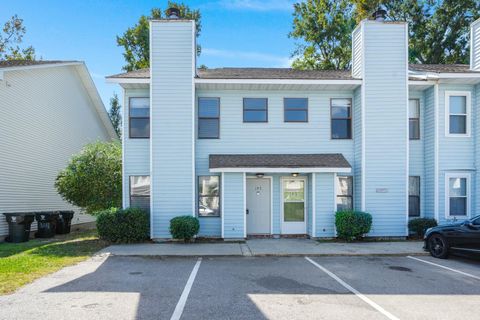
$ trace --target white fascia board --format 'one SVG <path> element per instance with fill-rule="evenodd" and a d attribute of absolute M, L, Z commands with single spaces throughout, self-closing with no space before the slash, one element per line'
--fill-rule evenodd
<path fill-rule="evenodd" d="M 298 79 L 207 79 L 195 78 L 195 83 L 202 84 L 277 84 L 284 85 L 282 84 L 316 85 L 314 84 L 323 85 L 329 85 L 327 84 L 336 85 L 361 85 L 363 81 L 359 79 L 349 80 L 320 80 Z"/>
<path fill-rule="evenodd" d="M 416 86 L 433 85 L 437 83 L 436 81 L 430 80 L 409 80 L 408 83 L 408 85 Z"/>
<path fill-rule="evenodd" d="M 480 72 L 476 73 L 470 72 L 472 73 L 438 73 L 439 79 L 480 79 Z"/>
<path fill-rule="evenodd" d="M 1 68 L 1 72 L 14 71 L 24 70 L 37 69 L 45 68 L 58 67 L 71 66 L 78 65 L 82 65 L 85 63 L 81 61 L 76 61 L 74 62 L 54 63 L 48 63 L 35 65 L 19 66 L 5 67 Z"/>
<path fill-rule="evenodd" d="M 351 173 L 351 168 L 304 168 L 306 167 L 300 168 L 282 168 L 260 167 L 244 167 L 242 168 L 213 168 L 209 169 L 210 172 L 215 173 L 223 172 L 238 173 L 246 172 L 263 173 L 338 173 Z"/>
<path fill-rule="evenodd" d="M 150 79 L 148 78 L 108 78 L 107 76 L 106 81 L 106 83 L 110 83 L 127 84 L 136 84 L 134 83 L 141 84 L 150 84 Z"/>

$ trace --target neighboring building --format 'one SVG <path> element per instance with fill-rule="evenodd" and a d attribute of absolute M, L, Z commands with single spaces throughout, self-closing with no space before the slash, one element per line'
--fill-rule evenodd
<path fill-rule="evenodd" d="M 348 208 L 370 212 L 374 218 L 370 236 L 403 237 L 407 235 L 407 222 L 412 217 L 431 217 L 441 222 L 473 216 L 480 205 L 477 189 L 480 177 L 476 171 L 480 163 L 480 127 L 477 116 L 480 105 L 480 34 L 479 21 L 472 25 L 472 65 L 409 65 L 407 23 L 363 20 L 353 33 L 352 71 L 306 71 L 272 68 L 225 68 L 196 70 L 195 24 L 191 21 L 170 19 L 150 21 L 151 68 L 107 77 L 107 81 L 121 84 L 124 91 L 123 178 L 123 207 L 138 206 L 151 210 L 151 238 L 169 238 L 169 219 L 179 215 L 194 215 L 200 219 L 200 235 L 233 239 L 255 234 L 279 235 L 304 234 L 314 237 L 335 237 L 334 214 L 336 210 Z"/>
<path fill-rule="evenodd" d="M 54 187 L 55 177 L 67 164 L 72 155 L 79 152 L 85 144 L 98 140 L 107 140 L 118 139 L 115 133 L 100 97 L 84 63 L 73 61 L 0 61 L 0 188 L 0 212 L 16 212 L 54 210 L 76 210 L 72 223 L 80 223 L 93 221 L 90 216 L 84 214 L 61 199 Z M 8 227 L 4 216 L 0 214 L 0 239 L 8 233 Z M 36 222 L 31 227 L 36 228 Z"/>

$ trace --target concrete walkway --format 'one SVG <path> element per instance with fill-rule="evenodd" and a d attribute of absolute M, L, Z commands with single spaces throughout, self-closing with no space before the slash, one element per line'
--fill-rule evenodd
<path fill-rule="evenodd" d="M 156 256 L 160 257 L 183 256 L 301 256 L 305 255 L 314 256 L 362 256 L 377 255 L 390 256 L 423 255 L 427 254 L 423 250 L 421 241 L 372 242 L 347 243 L 333 242 L 320 242 L 308 239 L 252 239 L 242 243 L 230 243 L 226 242 L 210 243 L 194 243 L 190 244 L 176 243 L 160 243 L 117 245 L 113 245 L 104 249 L 99 253 L 107 253 L 118 256 Z"/>

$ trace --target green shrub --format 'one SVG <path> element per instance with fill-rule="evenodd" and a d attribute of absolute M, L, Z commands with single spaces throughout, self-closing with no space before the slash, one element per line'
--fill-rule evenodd
<path fill-rule="evenodd" d="M 190 216 L 179 216 L 170 220 L 170 232 L 174 239 L 182 239 L 186 242 L 190 241 L 199 231 L 199 221 L 196 217 Z"/>
<path fill-rule="evenodd" d="M 117 243 L 131 243 L 144 241 L 148 239 L 150 230 L 149 228 L 150 222 L 148 213 L 138 208 L 132 208 L 122 209 L 112 208 L 110 209 L 101 211 L 96 213 L 96 223 L 99 236 L 103 239 Z"/>
<path fill-rule="evenodd" d="M 416 236 L 422 238 L 424 237 L 425 231 L 429 228 L 437 226 L 437 223 L 435 219 L 427 218 L 416 218 L 409 221 L 408 226 L 410 233 L 412 233 Z"/>
<path fill-rule="evenodd" d="M 363 235 L 368 233 L 370 230 L 372 222 L 372 217 L 369 213 L 356 211 L 340 211 L 335 214 L 335 221 L 336 229 L 338 237 L 347 241 L 351 241 L 357 239 L 361 239 Z"/>

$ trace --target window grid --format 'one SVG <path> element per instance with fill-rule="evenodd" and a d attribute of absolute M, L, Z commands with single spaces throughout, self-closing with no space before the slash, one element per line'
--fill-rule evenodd
<path fill-rule="evenodd" d="M 220 98 L 210 98 L 202 97 L 198 99 L 198 138 L 201 139 L 219 139 L 220 137 Z M 211 100 L 216 99 L 217 101 L 217 112 L 218 116 L 214 117 L 215 116 L 200 116 L 201 101 L 204 99 L 207 100 Z M 217 134 L 214 136 L 202 136 L 201 133 L 201 120 L 217 120 Z"/>
<path fill-rule="evenodd" d="M 146 116 L 136 116 L 132 115 L 132 100 L 139 99 L 150 99 L 147 97 L 130 97 L 129 100 L 129 138 L 132 139 L 146 139 L 150 138 L 150 130 L 147 130 L 147 134 L 143 135 L 136 136 L 132 134 L 132 121 L 139 120 L 147 120 L 148 124 L 148 128 L 149 127 L 150 115 Z M 150 110 L 149 108 L 149 112 L 150 114 Z"/>
<path fill-rule="evenodd" d="M 300 122 L 298 123 L 308 122 L 308 99 L 306 98 L 284 98 L 284 122 Z M 288 113 L 289 111 L 293 111 L 302 112 L 306 115 L 304 115 L 304 120 L 288 120 Z M 297 108 L 287 107 L 287 103 L 288 101 L 292 101 L 294 100 L 305 100 L 306 102 L 305 106 L 300 108 Z"/>
<path fill-rule="evenodd" d="M 445 91 L 445 133 L 447 137 L 470 137 L 471 123 L 470 124 L 471 104 L 471 91 Z M 460 97 L 465 99 L 465 112 L 451 112 L 452 102 L 452 98 L 458 98 Z M 456 118 L 462 118 L 461 125 L 465 129 L 461 132 L 453 132 L 456 130 L 452 130 L 452 124 L 457 124 L 459 123 L 452 120 Z"/>
<path fill-rule="evenodd" d="M 446 178 L 447 198 L 446 207 L 447 205 L 446 211 L 445 209 L 447 218 L 458 217 L 468 217 L 470 208 L 469 199 L 469 186 L 470 180 L 468 175 L 464 174 L 447 174 Z M 464 183 L 464 190 L 463 194 L 453 194 L 451 186 L 452 180 L 455 184 L 455 180 L 460 182 L 460 184 Z M 455 205 L 455 204 L 463 206 L 464 212 L 461 214 L 457 214 L 456 212 L 452 212 L 452 204 Z M 463 203 L 459 203 L 458 200 L 462 200 Z M 453 199 L 456 203 L 451 203 Z M 460 185 L 460 192 L 462 187 Z"/>
<path fill-rule="evenodd" d="M 243 122 L 246 123 L 251 123 L 249 122 L 256 123 L 268 123 L 268 99 L 266 98 L 243 98 Z M 247 120 L 245 115 L 249 112 L 261 112 L 265 114 L 264 116 L 265 120 Z M 246 106 L 246 103 L 251 100 L 264 100 L 265 102 L 265 108 L 251 108 Z"/>
<path fill-rule="evenodd" d="M 421 213 L 420 204 L 420 191 L 421 187 L 420 182 L 421 184 L 420 177 L 418 176 L 410 176 L 409 179 L 409 217 L 420 217 Z M 415 186 L 416 188 L 414 189 L 411 187 Z"/>
<path fill-rule="evenodd" d="M 411 107 L 410 102 L 415 102 L 415 110 L 414 114 L 418 115 L 416 117 L 412 117 L 412 110 L 409 110 L 409 116 L 410 114 L 409 121 L 409 139 L 412 140 L 420 140 L 420 104 L 418 99 L 413 99 L 409 100 L 409 108 Z"/>
<path fill-rule="evenodd" d="M 331 98 L 330 101 L 330 106 L 331 128 L 331 139 L 340 139 L 338 140 L 346 139 L 344 140 L 352 139 L 352 99 L 350 98 Z M 333 103 L 337 100 L 347 100 L 349 101 L 348 105 L 342 107 L 347 107 L 348 109 L 348 117 L 334 117 L 333 114 L 333 108 L 336 107 L 341 107 L 339 106 L 334 106 Z M 338 122 L 340 121 L 345 122 L 346 124 L 346 134 L 343 136 L 336 136 L 340 134 L 334 132 L 334 123 Z"/>

